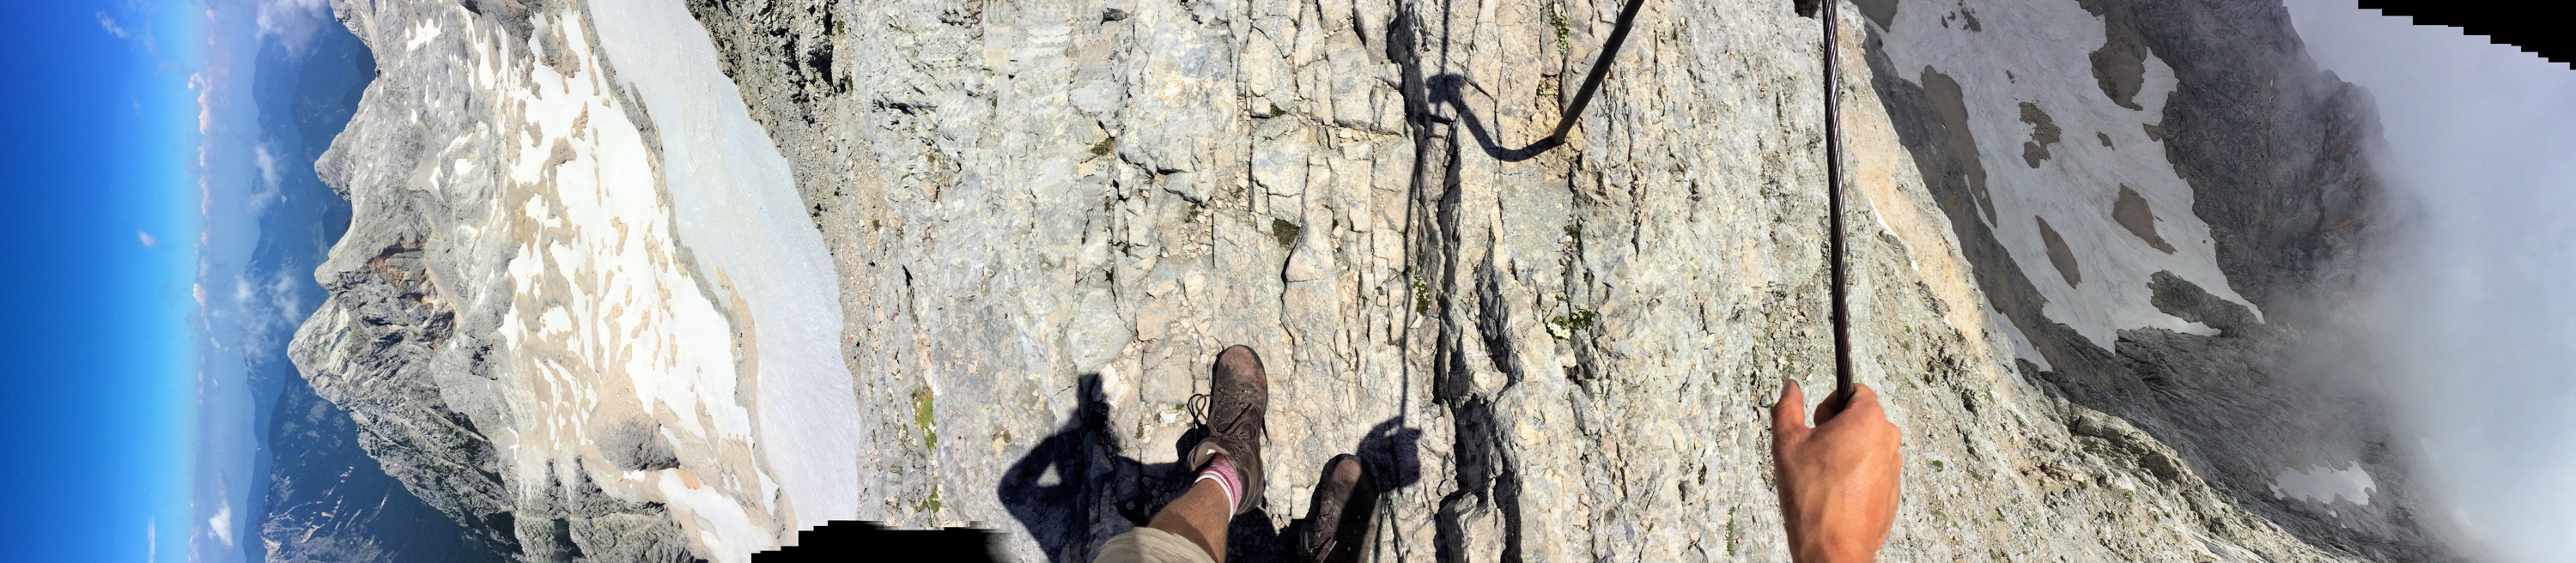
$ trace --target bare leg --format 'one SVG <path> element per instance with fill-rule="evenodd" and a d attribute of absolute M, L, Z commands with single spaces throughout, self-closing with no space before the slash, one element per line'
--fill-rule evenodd
<path fill-rule="evenodd" d="M 1147 527 L 1178 535 L 1203 549 L 1214 563 L 1224 562 L 1228 525 L 1232 517 L 1258 503 L 1262 489 L 1261 441 L 1268 401 L 1268 379 L 1257 354 L 1247 347 L 1238 345 L 1221 350 L 1211 372 L 1208 435 L 1191 448 L 1187 460 L 1201 471 L 1184 494 L 1161 509 Z"/>
<path fill-rule="evenodd" d="M 1198 481 L 1181 496 L 1160 510 L 1150 522 L 1149 527 L 1178 535 L 1196 544 L 1209 553 L 1212 560 L 1223 563 L 1227 530 L 1231 518 L 1226 491 L 1212 482 Z"/>

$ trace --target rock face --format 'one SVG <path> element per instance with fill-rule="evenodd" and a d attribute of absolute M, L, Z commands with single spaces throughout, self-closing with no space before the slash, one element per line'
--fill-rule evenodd
<path fill-rule="evenodd" d="M 281 452 L 267 488 L 267 507 L 260 529 L 265 561 L 322 563 L 352 561 L 421 562 L 467 562 L 500 561 L 487 549 L 466 545 L 455 523 L 408 492 L 403 484 L 375 470 L 378 465 L 350 436 L 356 435 L 351 417 L 301 386 L 287 386 L 280 398 L 272 435 Z"/>
<path fill-rule="evenodd" d="M 1076 563 L 1178 493 L 1207 362 L 1227 343 L 1259 349 L 1273 379 L 1266 486 L 1255 516 L 1238 519 L 1229 560 L 1269 560 L 1281 550 L 1326 459 L 1358 452 L 1387 494 L 1370 550 L 1378 560 L 1786 560 L 1767 464 L 1767 406 L 1791 377 L 1818 391 L 1830 386 L 1818 25 L 1782 1 L 1649 1 L 1610 79 L 1565 146 L 1534 152 L 1612 25 L 1613 2 L 1187 1 L 465 0 L 334 5 L 383 70 L 320 171 L 355 207 L 355 224 L 319 274 L 332 297 L 298 334 L 293 355 L 318 394 L 349 413 L 369 454 L 482 547 L 518 561 L 743 561 L 829 519 L 1003 529 L 1010 558 Z M 1854 350 L 1859 379 L 1881 390 L 1905 436 L 1904 494 L 1889 560 L 2288 561 L 2443 559 L 2370 401 L 2291 359 L 2362 263 L 2378 208 L 2361 149 L 2376 141 L 2367 101 L 2305 60 L 2279 6 L 2248 3 L 1861 0 L 1842 12 Z M 2354 469 L 2373 486 L 2320 500 L 2283 479 Z"/>

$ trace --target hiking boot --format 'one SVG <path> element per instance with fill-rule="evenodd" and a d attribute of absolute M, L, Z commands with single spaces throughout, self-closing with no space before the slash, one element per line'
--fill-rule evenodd
<path fill-rule="evenodd" d="M 1191 449 L 1189 462 L 1192 467 L 1203 467 L 1217 454 L 1225 454 L 1241 479 L 1243 500 L 1236 506 L 1235 514 L 1247 513 L 1261 499 L 1264 481 L 1261 450 L 1268 399 L 1267 377 L 1259 358 L 1249 347 L 1237 345 L 1221 351 L 1212 369 L 1208 415 L 1205 420 L 1207 436 Z"/>
<path fill-rule="evenodd" d="M 1377 496 L 1374 486 L 1359 458 L 1349 454 L 1341 454 L 1326 463 L 1310 505 L 1305 537 L 1297 544 L 1299 560 L 1314 563 L 1340 563 L 1357 561 L 1373 527 Z"/>

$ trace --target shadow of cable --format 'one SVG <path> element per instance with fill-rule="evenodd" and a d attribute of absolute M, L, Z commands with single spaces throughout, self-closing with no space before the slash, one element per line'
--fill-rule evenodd
<path fill-rule="evenodd" d="M 1388 25 L 1389 56 L 1400 69 L 1409 130 L 1416 143 L 1414 167 L 1408 190 L 1412 200 L 1408 218 L 1408 262 L 1429 282 L 1430 294 L 1415 310 L 1438 320 L 1432 335 L 1432 401 L 1454 415 L 1453 490 L 1439 498 L 1433 515 L 1432 558 L 1445 563 L 1468 561 L 1476 537 L 1489 531 L 1499 538 L 1501 560 L 1520 560 L 1519 475 L 1495 412 L 1495 390 L 1476 390 L 1471 364 L 1478 361 L 1464 339 L 1473 334 L 1485 348 L 1484 360 L 1514 383 L 1520 379 L 1520 368 L 1510 360 L 1512 343 L 1502 316 L 1508 309 L 1491 306 L 1501 300 L 1490 262 L 1474 268 L 1476 301 L 1460 302 L 1462 269 L 1459 212 L 1464 187 L 1459 180 L 1462 146 L 1455 131 L 1462 126 L 1488 156 L 1507 162 L 1525 160 L 1560 144 L 1563 121 L 1555 138 L 1519 148 L 1504 148 L 1464 99 L 1469 89 L 1486 93 L 1469 79 L 1457 74 L 1423 75 L 1424 30 L 1408 6 Z M 1455 308 L 1477 307 L 1484 322 L 1467 321 Z M 1445 118 L 1432 110 L 1445 103 L 1456 111 L 1457 119 Z M 1587 79 L 1587 90 L 1599 82 Z"/>
<path fill-rule="evenodd" d="M 1577 123 L 1610 71 L 1643 5 L 1643 0 L 1628 0 L 1617 19 L 1612 32 L 1597 52 L 1583 83 L 1560 111 L 1557 124 L 1547 136 L 1521 148 L 1503 148 L 1479 118 L 1468 108 L 1460 95 L 1464 86 L 1472 86 L 1463 75 L 1444 74 L 1431 77 L 1426 84 L 1431 104 L 1449 103 L 1483 151 L 1491 157 L 1504 162 L 1524 161 L 1564 144 L 1564 140 Z M 1417 39 L 1405 16 L 1399 16 L 1390 35 L 1390 52 L 1412 50 Z"/>
<path fill-rule="evenodd" d="M 1478 92 L 1483 92 L 1482 87 L 1476 87 L 1466 76 L 1455 74 L 1439 74 L 1425 80 L 1426 94 L 1432 105 L 1447 104 L 1456 112 L 1456 122 L 1464 126 L 1483 152 L 1491 157 L 1504 162 L 1518 162 L 1527 160 L 1563 144 L 1563 138 L 1551 135 L 1519 148 L 1504 148 L 1486 125 L 1468 106 L 1464 97 L 1465 89 L 1475 87 Z"/>

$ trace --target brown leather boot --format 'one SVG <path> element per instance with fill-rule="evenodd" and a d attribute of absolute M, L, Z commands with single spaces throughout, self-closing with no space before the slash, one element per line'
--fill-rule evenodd
<path fill-rule="evenodd" d="M 1377 494 L 1363 464 L 1355 455 L 1341 454 L 1326 463 L 1310 504 L 1305 536 L 1297 543 L 1298 559 L 1312 563 L 1346 563 L 1358 561 L 1373 529 Z"/>
<path fill-rule="evenodd" d="M 1204 467 L 1214 455 L 1221 453 L 1228 457 L 1242 481 L 1244 498 L 1235 509 L 1236 514 L 1247 512 L 1261 501 L 1264 481 L 1261 450 L 1268 399 L 1267 378 L 1260 359 L 1249 347 L 1237 345 L 1221 351 L 1212 369 L 1208 416 L 1205 422 L 1208 436 L 1191 449 L 1189 462 L 1192 467 Z"/>

